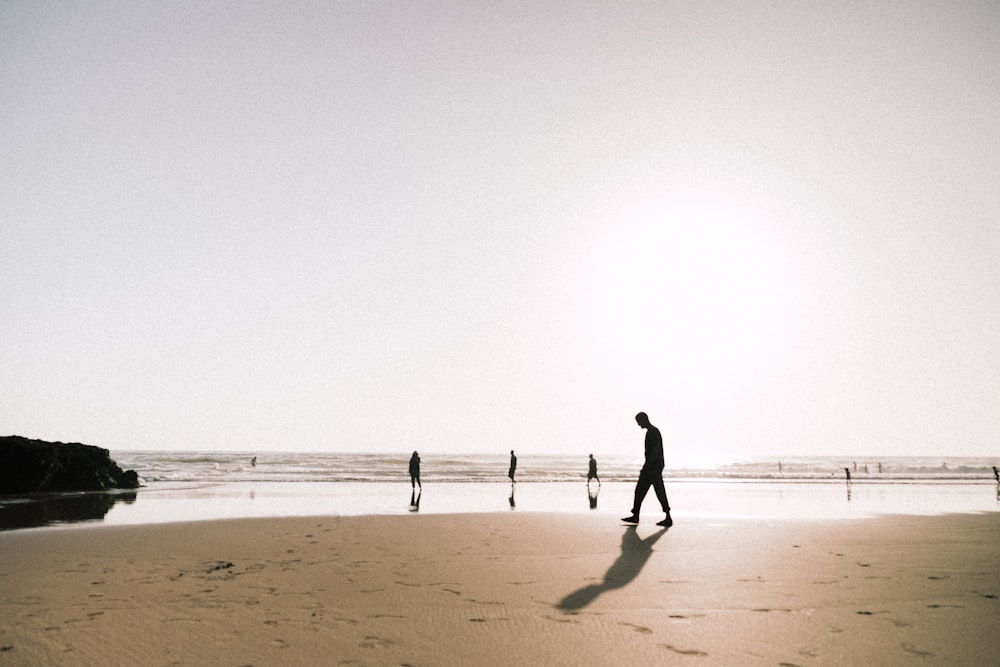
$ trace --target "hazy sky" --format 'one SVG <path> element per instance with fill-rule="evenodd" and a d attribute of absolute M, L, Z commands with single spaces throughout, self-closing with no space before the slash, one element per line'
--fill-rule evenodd
<path fill-rule="evenodd" d="M 643 444 L 632 415 L 644 409 L 663 432 L 670 461 L 816 453 L 970 455 L 1000 453 L 1000 9 L 996 2 L 254 2 L 32 2 L 0 3 L 0 433 L 85 442 L 113 449 L 313 449 L 339 451 L 637 452 Z"/>

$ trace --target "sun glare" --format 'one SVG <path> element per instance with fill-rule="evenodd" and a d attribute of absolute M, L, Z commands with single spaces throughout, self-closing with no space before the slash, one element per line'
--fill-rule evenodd
<path fill-rule="evenodd" d="M 585 312 L 594 345 L 613 373 L 626 376 L 630 384 L 636 376 L 664 378 L 667 373 L 688 391 L 720 391 L 744 389 L 765 373 L 786 344 L 792 323 L 796 287 L 787 252 L 761 215 L 748 206 L 705 196 L 687 196 L 658 201 L 624 217 L 598 244 L 583 297 Z"/>

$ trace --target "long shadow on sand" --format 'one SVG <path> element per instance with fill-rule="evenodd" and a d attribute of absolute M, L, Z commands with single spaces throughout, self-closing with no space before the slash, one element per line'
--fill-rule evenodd
<path fill-rule="evenodd" d="M 665 528 L 644 539 L 638 537 L 635 526 L 629 526 L 623 536 L 621 546 L 621 555 L 608 569 L 601 583 L 588 585 L 569 594 L 558 603 L 557 608 L 567 612 L 574 612 L 590 604 L 604 592 L 624 587 L 635 579 L 651 555 L 653 544 L 667 532 Z"/>

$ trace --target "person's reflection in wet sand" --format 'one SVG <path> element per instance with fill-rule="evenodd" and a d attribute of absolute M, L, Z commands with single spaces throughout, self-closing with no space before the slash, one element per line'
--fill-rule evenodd
<path fill-rule="evenodd" d="M 588 484 L 588 495 L 589 507 L 593 510 L 597 509 L 598 503 L 597 504 L 598 498 L 599 488 L 591 488 Z"/>
<path fill-rule="evenodd" d="M 419 511 L 420 502 L 422 491 L 422 489 L 415 489 L 411 491 L 411 496 L 409 508 L 409 511 L 414 512 Z"/>
<path fill-rule="evenodd" d="M 512 510 L 516 508 L 515 497 L 515 486 L 513 481 L 511 485 L 511 490 L 509 498 L 509 505 Z"/>
<path fill-rule="evenodd" d="M 590 604 L 604 592 L 624 587 L 635 579 L 653 552 L 653 544 L 667 532 L 666 527 L 644 539 L 638 538 L 636 526 L 629 526 L 622 537 L 621 554 L 606 572 L 601 583 L 588 585 L 569 594 L 558 603 L 557 607 L 566 612 L 575 612 Z"/>

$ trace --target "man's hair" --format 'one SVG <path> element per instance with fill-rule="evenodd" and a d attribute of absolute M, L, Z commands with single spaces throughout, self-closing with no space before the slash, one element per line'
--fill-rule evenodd
<path fill-rule="evenodd" d="M 635 419 L 638 420 L 648 421 L 648 415 L 644 412 L 640 412 L 636 414 Z"/>

